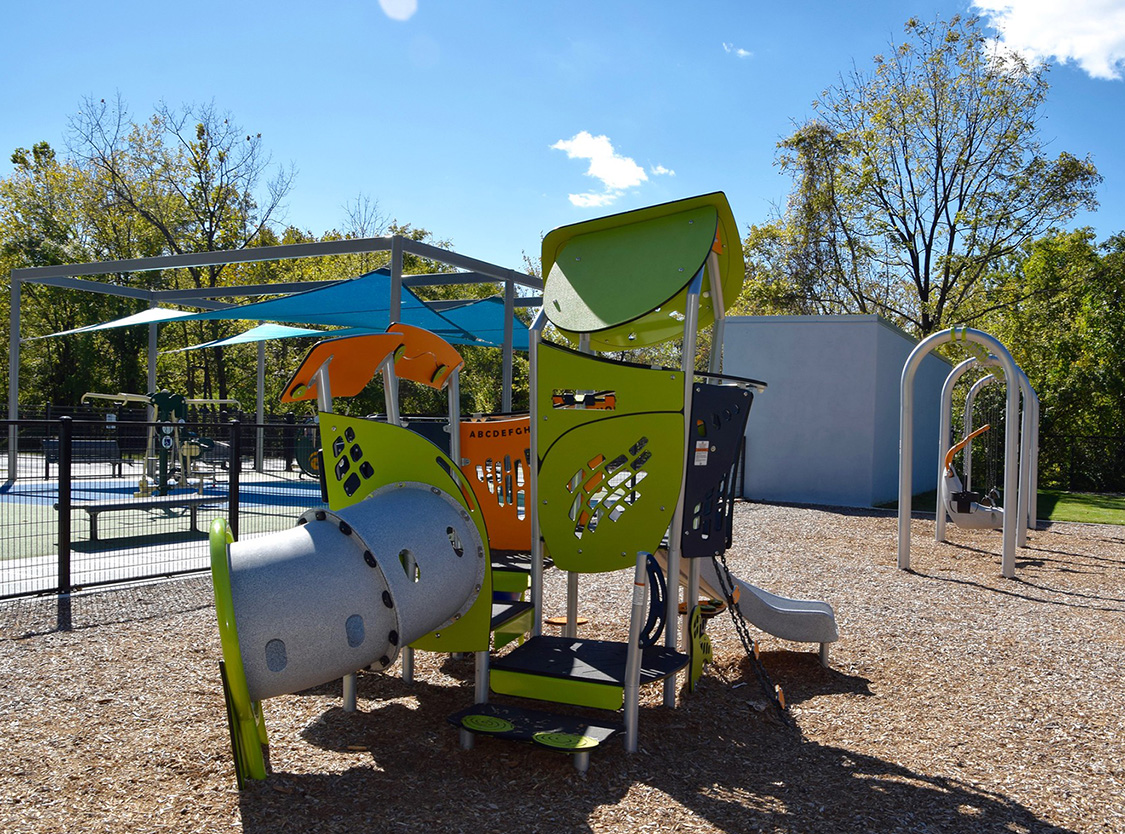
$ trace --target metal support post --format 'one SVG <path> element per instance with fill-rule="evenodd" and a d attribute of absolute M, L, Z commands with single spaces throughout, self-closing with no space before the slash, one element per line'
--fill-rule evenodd
<path fill-rule="evenodd" d="M 704 270 L 700 269 L 689 285 L 686 301 L 681 363 L 684 375 L 684 417 L 683 434 L 685 444 L 682 459 L 680 489 L 669 532 L 667 593 L 665 626 L 667 647 L 677 650 L 679 641 L 679 606 L 681 594 L 680 571 L 688 451 L 691 433 L 690 419 L 694 381 L 694 364 L 699 315 L 699 301 Z M 664 682 L 664 704 L 674 709 L 676 701 L 677 675 L 670 675 Z"/>
<path fill-rule="evenodd" d="M 638 552 L 635 567 L 624 686 L 624 720 L 626 737 L 624 745 L 626 752 L 633 753 L 638 750 L 638 726 L 640 678 L 642 650 L 640 644 L 642 624 L 646 620 L 647 597 L 647 559 L 650 554 L 643 552 Z M 672 583 L 668 582 L 668 588 L 672 588 Z"/>
<path fill-rule="evenodd" d="M 544 568 L 543 559 L 543 548 L 539 523 L 538 458 L 539 419 L 537 398 L 538 390 L 537 372 L 538 360 L 537 354 L 543 328 L 547 320 L 545 313 L 540 309 L 529 330 L 529 415 L 530 437 L 530 468 L 528 489 L 529 519 L 531 530 L 531 583 L 530 594 L 534 610 L 531 636 L 539 636 L 542 632 Z"/>

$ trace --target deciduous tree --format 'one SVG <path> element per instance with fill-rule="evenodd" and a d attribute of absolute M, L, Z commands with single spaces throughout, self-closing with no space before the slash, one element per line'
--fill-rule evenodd
<path fill-rule="evenodd" d="M 1040 108 L 1047 93 L 1046 67 L 1034 66 L 990 42 L 977 20 L 957 18 L 927 24 L 912 18 L 906 25 L 906 40 L 874 59 L 873 69 L 847 72 L 813 104 L 817 115 L 780 144 L 780 166 L 794 177 L 794 188 L 783 214 L 766 228 L 756 228 L 750 238 L 751 288 L 780 284 L 778 296 L 810 311 L 880 313 L 920 336 L 983 313 L 987 307 L 969 303 L 991 267 L 1049 229 L 1095 205 L 1094 190 L 1100 179 L 1092 162 L 1064 152 L 1048 158 L 1039 132 Z M 774 247 L 763 257 L 752 248 L 763 241 Z"/>

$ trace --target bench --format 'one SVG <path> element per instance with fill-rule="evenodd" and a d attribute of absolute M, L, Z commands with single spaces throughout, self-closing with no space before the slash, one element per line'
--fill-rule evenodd
<path fill-rule="evenodd" d="M 126 498 L 104 501 L 72 501 L 70 507 L 74 510 L 83 510 L 88 514 L 90 523 L 90 541 L 98 541 L 97 518 L 102 513 L 129 510 L 140 510 L 185 508 L 189 510 L 191 528 L 192 532 L 199 532 L 197 525 L 198 508 L 205 504 L 223 504 L 226 500 L 223 496 L 183 495 L 152 496 L 145 498 Z M 59 503 L 54 503 L 54 509 L 59 511 Z"/>
<path fill-rule="evenodd" d="M 71 463 L 112 463 L 114 476 L 121 477 L 123 459 L 117 439 L 71 439 Z M 50 464 L 59 462 L 59 439 L 44 439 L 42 443 L 45 460 L 45 479 L 50 477 Z"/>

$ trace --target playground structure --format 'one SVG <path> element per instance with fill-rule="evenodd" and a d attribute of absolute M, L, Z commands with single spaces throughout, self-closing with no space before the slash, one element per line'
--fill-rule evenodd
<path fill-rule="evenodd" d="M 1015 547 L 1026 545 L 1026 528 L 1035 526 L 1037 485 L 1038 399 L 1027 378 L 1001 342 L 986 332 L 964 327 L 956 327 L 930 335 L 916 346 L 904 364 L 900 385 L 901 408 L 900 417 L 898 539 L 898 567 L 910 569 L 910 529 L 914 407 L 913 398 L 914 375 L 923 358 L 937 346 L 950 342 L 961 342 L 973 355 L 958 364 L 947 376 L 941 398 L 935 539 L 944 542 L 947 518 L 965 529 L 1002 529 L 1002 574 L 1007 578 L 1015 578 Z M 966 399 L 964 440 L 951 445 L 952 391 L 961 377 L 973 367 L 1000 368 L 1007 388 L 1005 410 L 1003 509 L 988 496 L 970 491 L 953 468 L 953 456 L 962 449 L 971 449 L 971 441 L 989 427 L 972 431 L 972 405 L 980 386 L 974 385 Z M 971 461 L 971 451 L 966 454 L 966 461 Z"/>
<path fill-rule="evenodd" d="M 737 297 L 744 271 L 737 229 L 723 194 L 711 194 L 556 229 L 543 241 L 544 306 L 530 329 L 530 414 L 462 422 L 456 393 L 460 356 L 433 333 L 392 323 L 386 333 L 322 342 L 312 349 L 286 389 L 285 398 L 317 400 L 322 452 L 320 471 L 330 510 L 306 514 L 294 531 L 235 543 L 220 519 L 211 528 L 212 566 L 223 655 L 223 672 L 238 778 L 265 778 L 263 699 L 343 677 L 345 709 L 356 708 L 356 670 L 389 668 L 399 654 L 408 678 L 412 650 L 472 653 L 476 664 L 474 704 L 450 718 L 467 749 L 476 733 L 527 741 L 572 755 L 580 771 L 597 745 L 623 730 L 626 751 L 637 750 L 639 687 L 663 682 L 665 705 L 675 706 L 678 673 L 688 667 L 692 687 L 709 652 L 697 602 L 701 590 L 724 599 L 732 612 L 782 636 L 821 644 L 821 658 L 838 635 L 830 605 L 776 597 L 735 579 L 716 562 L 730 545 L 735 464 L 754 395 L 765 383 L 721 375 L 722 327 L 726 306 Z M 623 643 L 576 637 L 582 574 L 633 570 L 629 639 Z M 450 454 L 399 424 L 396 390 L 403 379 L 448 390 Z M 548 563 L 567 573 L 567 618 L 562 637 L 542 635 L 544 569 Z M 333 411 L 333 399 L 356 394 L 376 373 L 383 375 L 387 422 L 346 417 Z M 672 340 L 681 341 L 681 368 L 657 368 L 601 358 L 595 352 L 650 347 Z M 492 693 L 607 711 L 604 721 L 489 702 Z M 708 370 L 695 371 L 696 334 L 714 326 Z M 661 584 L 653 555 L 659 552 L 671 578 L 663 605 L 645 604 Z M 548 321 L 578 350 L 543 340 Z M 527 568 L 494 557 L 512 549 L 529 555 Z M 519 637 L 523 640 L 499 657 L 489 651 Z M 680 602 L 690 628 L 681 640 Z"/>

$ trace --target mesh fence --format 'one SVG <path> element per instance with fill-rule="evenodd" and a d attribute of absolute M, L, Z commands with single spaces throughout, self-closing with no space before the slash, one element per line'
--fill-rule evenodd
<path fill-rule="evenodd" d="M 209 568 L 207 531 L 214 518 L 225 518 L 241 539 L 291 527 L 304 511 L 324 506 L 315 464 L 316 428 L 312 424 L 216 422 L 157 423 L 136 421 L 64 419 L 5 422 L 0 453 L 7 475 L 0 489 L 0 598 L 70 592 L 95 586 L 190 573 Z"/>

